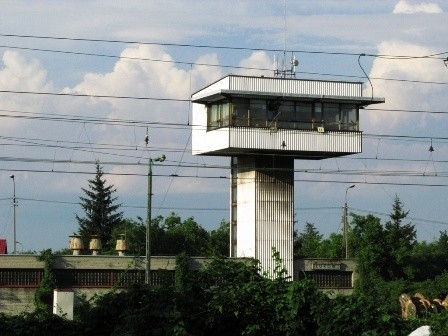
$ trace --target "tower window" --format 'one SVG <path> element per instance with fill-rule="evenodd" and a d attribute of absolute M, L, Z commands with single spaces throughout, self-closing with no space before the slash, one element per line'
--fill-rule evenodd
<path fill-rule="evenodd" d="M 229 126 L 262 128 L 274 126 L 281 129 L 317 130 L 317 127 L 322 126 L 327 130 L 358 131 L 359 118 L 358 107 L 354 104 L 329 103 L 296 101 L 256 99 L 233 98 L 230 102 L 228 100 L 224 100 L 210 104 L 207 108 L 207 131 Z"/>

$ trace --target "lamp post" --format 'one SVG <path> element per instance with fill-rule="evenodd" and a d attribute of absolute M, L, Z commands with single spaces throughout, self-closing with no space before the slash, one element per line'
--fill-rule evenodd
<path fill-rule="evenodd" d="M 344 233 L 345 253 L 345 257 L 347 260 L 349 256 L 348 247 L 348 213 L 347 196 L 348 190 L 355 187 L 355 185 L 353 184 L 346 188 L 345 195 L 344 215 Z"/>
<path fill-rule="evenodd" d="M 162 155 L 154 159 L 149 158 L 148 167 L 148 183 L 147 206 L 147 215 L 146 238 L 146 261 L 145 280 L 145 284 L 151 284 L 151 243 L 150 245 L 151 237 L 151 232 L 152 220 L 151 222 L 152 212 L 152 170 L 153 162 L 162 162 L 166 159 L 166 155 Z"/>
<path fill-rule="evenodd" d="M 16 246 L 17 242 L 16 237 L 16 209 L 17 205 L 16 198 L 15 177 L 14 175 L 10 175 L 11 180 L 12 178 L 13 184 L 13 243 L 14 241 L 13 248 L 13 254 L 16 254 L 17 252 Z"/>

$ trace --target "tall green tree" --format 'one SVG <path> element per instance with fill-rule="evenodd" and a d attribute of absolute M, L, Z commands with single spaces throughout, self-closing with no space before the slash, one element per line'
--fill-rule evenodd
<path fill-rule="evenodd" d="M 414 271 L 413 281 L 421 281 L 431 279 L 444 273 L 448 268 L 448 256 L 446 251 L 448 250 L 448 233 L 445 231 L 441 231 L 438 240 L 429 243 L 425 241 L 417 242 L 413 248 L 412 253 L 412 263 Z"/>
<path fill-rule="evenodd" d="M 96 176 L 92 179 L 88 180 L 88 188 L 81 188 L 86 195 L 80 198 L 80 204 L 84 212 L 84 216 L 75 215 L 79 225 L 79 234 L 83 237 L 84 243 L 88 243 L 92 235 L 99 235 L 103 249 L 106 252 L 114 250 L 115 246 L 112 240 L 112 232 L 122 221 L 122 217 L 123 213 L 119 211 L 121 204 L 116 203 L 118 197 L 113 197 L 116 190 L 113 185 L 107 185 L 106 181 L 103 177 L 104 173 L 99 163 L 96 163 Z"/>
<path fill-rule="evenodd" d="M 350 257 L 355 257 L 357 262 L 357 272 L 359 277 L 355 286 L 357 291 L 374 294 L 373 293 L 383 278 L 384 274 L 384 270 L 388 261 L 386 252 L 384 248 L 384 229 L 381 224 L 380 219 L 372 215 L 363 216 L 352 214 L 352 229 L 349 236 Z"/>
<path fill-rule="evenodd" d="M 163 241 L 164 245 L 163 247 L 169 255 L 176 255 L 184 251 L 187 255 L 194 256 L 203 256 L 207 254 L 207 251 L 209 239 L 209 233 L 196 222 L 192 216 L 182 221 L 179 215 L 172 212 L 171 215 L 166 218 L 163 226 L 165 233 Z"/>
<path fill-rule="evenodd" d="M 209 243 L 209 255 L 227 257 L 230 253 L 230 222 L 223 220 L 220 223 L 219 228 L 210 232 Z"/>
<path fill-rule="evenodd" d="M 339 233 L 331 233 L 329 237 L 321 241 L 319 248 L 319 253 L 318 257 L 325 258 L 343 258 L 344 254 L 345 254 L 345 250 L 343 242 L 343 235 Z"/>
<path fill-rule="evenodd" d="M 385 250 L 389 253 L 387 268 L 387 274 L 385 280 L 390 280 L 413 276 L 414 271 L 410 265 L 412 252 L 413 248 L 416 243 L 416 231 L 414 226 L 410 223 L 403 223 L 409 212 L 410 211 L 404 211 L 403 204 L 396 195 L 392 207 L 392 211 L 389 216 L 390 220 L 385 223 L 384 238 Z"/>
<path fill-rule="evenodd" d="M 319 257 L 319 248 L 321 244 L 323 236 L 319 232 L 313 223 L 306 222 L 304 230 L 300 233 L 295 241 L 294 248 L 295 256 L 299 258 L 308 258 Z"/>

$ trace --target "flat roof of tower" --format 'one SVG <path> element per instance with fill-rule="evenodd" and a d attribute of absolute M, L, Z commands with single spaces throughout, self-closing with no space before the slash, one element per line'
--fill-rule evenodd
<path fill-rule="evenodd" d="M 205 104 L 231 97 L 259 98 L 266 99 L 276 99 L 281 98 L 291 100 L 303 100 L 333 102 L 344 102 L 362 105 L 376 104 L 385 102 L 384 98 L 369 96 L 363 96 L 363 82 L 336 81 L 314 80 L 307 79 L 264 77 L 247 76 L 235 75 L 228 75 L 192 94 L 192 102 Z"/>

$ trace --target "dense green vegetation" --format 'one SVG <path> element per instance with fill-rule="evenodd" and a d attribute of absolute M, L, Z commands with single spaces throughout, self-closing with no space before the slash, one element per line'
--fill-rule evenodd
<path fill-rule="evenodd" d="M 167 282 L 157 286 L 136 285 L 124 291 L 112 291 L 89 301 L 79 300 L 74 322 L 50 314 L 46 309 L 37 309 L 34 313 L 15 316 L 0 315 L 0 329 L 4 335 L 43 335 L 47 334 L 82 335 L 324 335 L 405 336 L 421 325 L 431 325 L 433 335 L 448 335 L 448 311 L 433 313 L 429 310 L 420 311 L 419 317 L 406 320 L 401 318 L 398 297 L 403 293 L 413 294 L 419 292 L 429 298 L 445 298 L 448 293 L 448 232 L 440 232 L 440 237 L 432 242 L 417 242 L 415 228 L 407 219 L 408 213 L 397 196 L 388 219 L 385 223 L 373 215 L 363 216 L 352 214 L 348 240 L 349 256 L 356 260 L 358 277 L 353 295 L 330 297 L 318 291 L 310 280 L 292 281 L 280 266 L 276 271 L 276 279 L 269 279 L 260 275 L 259 264 L 255 261 L 243 263 L 219 258 L 228 254 L 229 224 L 222 221 L 218 230 L 208 232 L 191 218 L 182 220 L 175 212 L 165 218 L 159 216 L 151 221 L 152 255 L 178 255 L 178 265 L 174 282 Z M 303 231 L 295 234 L 295 258 L 341 258 L 346 254 L 342 235 L 334 233 L 325 239 L 311 223 L 307 223 Z M 145 222 L 126 219 L 114 225 L 110 233 L 108 252 L 112 253 L 112 241 L 124 231 L 131 242 L 130 255 L 144 255 Z M 197 272 L 188 272 L 188 256 L 216 256 L 206 268 Z M 281 265 L 278 253 L 273 250 L 273 258 Z M 42 293 L 52 284 L 49 276 Z"/>
<path fill-rule="evenodd" d="M 409 212 L 404 210 L 401 202 L 397 196 L 392 206 L 392 210 L 386 223 L 381 223 L 380 219 L 372 215 L 363 216 L 352 214 L 351 228 L 349 235 L 349 255 L 357 261 L 357 271 L 359 275 L 356 290 L 363 293 L 371 292 L 375 295 L 380 295 L 391 300 L 395 303 L 400 292 L 414 293 L 419 291 L 432 298 L 440 297 L 443 299 L 448 293 L 448 283 L 441 279 L 447 279 L 448 259 L 447 249 L 448 245 L 448 235 L 447 231 L 441 232 L 438 239 L 430 243 L 417 241 L 415 227 L 405 220 Z M 313 224 L 307 223 L 303 232 L 297 235 L 295 242 L 295 257 L 310 258 L 342 258 L 344 251 L 343 237 L 339 234 L 332 234 L 327 240 L 317 231 Z"/>
<path fill-rule="evenodd" d="M 369 293 L 358 292 L 351 296 L 339 296 L 333 299 L 318 291 L 310 280 L 290 281 L 283 270 L 279 268 L 275 279 L 267 279 L 260 275 L 259 266 L 255 261 L 243 263 L 222 259 L 215 259 L 203 270 L 196 272 L 187 272 L 188 257 L 183 254 L 178 257 L 175 282 L 169 282 L 156 286 L 135 285 L 124 291 L 111 291 L 90 301 L 80 301 L 76 309 L 74 321 L 68 321 L 42 310 L 17 316 L 0 315 L 0 329 L 3 335 L 183 335 L 313 335 L 321 336 L 334 335 L 351 335 L 404 336 L 420 325 L 430 324 L 437 335 L 446 335 L 448 314 L 429 314 L 423 318 L 412 320 L 403 320 L 398 313 L 396 303 L 392 304 L 380 296 L 373 296 Z M 274 259 L 279 256 L 274 252 Z"/>

